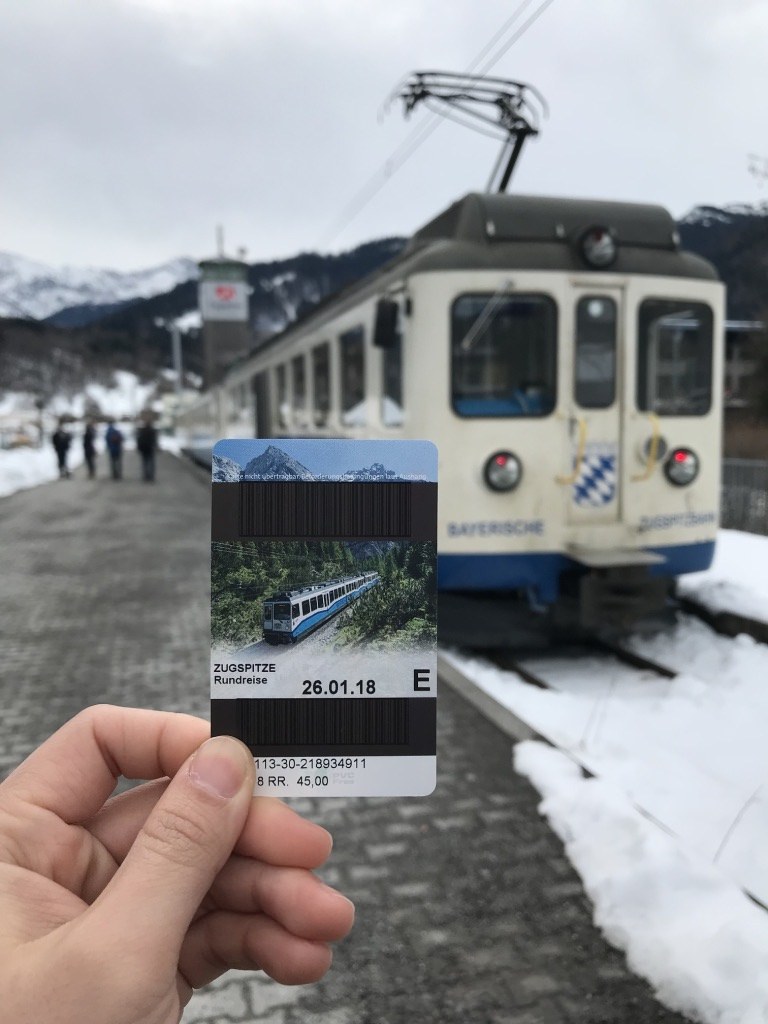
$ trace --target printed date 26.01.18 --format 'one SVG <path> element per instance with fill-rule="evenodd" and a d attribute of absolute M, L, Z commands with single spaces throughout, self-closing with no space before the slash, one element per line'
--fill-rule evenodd
<path fill-rule="evenodd" d="M 305 679 L 302 683 L 302 694 L 306 696 L 367 695 L 373 695 L 376 691 L 376 684 L 374 679 L 352 681 L 331 679 L 327 681 Z"/>

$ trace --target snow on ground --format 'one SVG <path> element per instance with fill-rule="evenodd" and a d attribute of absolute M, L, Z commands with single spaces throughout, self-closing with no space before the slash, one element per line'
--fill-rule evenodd
<path fill-rule="evenodd" d="M 96 401 L 104 417 L 110 417 L 116 421 L 124 435 L 127 451 L 134 447 L 134 423 L 145 408 L 155 389 L 155 384 L 142 384 L 135 375 L 126 371 L 114 371 L 114 386 L 108 387 L 93 383 L 87 385 L 83 393 L 74 396 L 56 395 L 46 407 L 43 416 L 44 445 L 40 448 L 25 446 L 0 450 L 0 497 L 57 479 L 59 475 L 56 458 L 50 440 L 58 417 L 76 418 L 66 426 L 73 436 L 68 455 L 68 467 L 72 470 L 84 462 L 82 443 L 84 425 L 82 421 L 88 400 Z M 35 442 L 39 434 L 38 423 L 40 415 L 36 409 L 33 395 L 7 392 L 0 400 L 0 444 L 6 434 L 10 439 L 24 434 Z M 175 438 L 160 434 L 159 448 L 180 455 L 180 444 Z M 97 428 L 97 453 L 104 453 L 104 424 Z"/>
<path fill-rule="evenodd" d="M 19 448 L 0 452 L 0 497 L 60 478 L 56 456 L 53 447 L 49 446 L 41 449 Z M 70 450 L 68 462 L 69 468 L 73 469 L 84 461 L 81 447 L 74 446 Z"/>
<path fill-rule="evenodd" d="M 749 900 L 714 867 L 701 858 L 691 857 L 670 837 L 631 809 L 621 791 L 605 780 L 584 778 L 577 766 L 563 754 L 541 743 L 529 741 L 516 746 L 515 768 L 530 779 L 544 797 L 540 808 L 564 843 L 567 854 L 581 876 L 595 908 L 595 921 L 612 944 L 625 951 L 630 969 L 650 980 L 662 1002 L 696 1020 L 718 1024 L 764 1024 L 768 1017 L 768 915 Z"/>
<path fill-rule="evenodd" d="M 730 530 L 719 530 L 713 565 L 708 571 L 683 576 L 679 582 L 679 593 L 694 598 L 713 612 L 729 611 L 760 621 L 768 621 L 768 537 L 764 537 Z"/>
<path fill-rule="evenodd" d="M 543 691 L 481 659 L 458 652 L 442 652 L 473 679 L 476 685 L 533 727 L 560 750 L 537 741 L 517 745 L 515 769 L 530 777 L 544 797 L 541 809 L 560 836 L 595 905 L 595 920 L 612 943 L 626 951 L 631 968 L 651 981 L 664 1003 L 708 1024 L 764 1024 L 768 1019 L 768 914 L 749 899 L 745 891 L 768 904 L 768 647 L 746 637 L 722 638 L 694 618 L 684 617 L 674 626 L 653 636 L 637 635 L 628 642 L 638 652 L 681 673 L 669 681 L 604 656 L 584 657 L 554 653 L 530 658 L 530 667 L 557 687 Z M 768 539 L 722 530 L 714 569 L 684 581 L 685 590 L 701 600 L 702 590 L 745 597 L 741 613 L 765 620 L 768 602 Z M 585 779 L 577 765 L 583 765 L 598 777 Z"/>

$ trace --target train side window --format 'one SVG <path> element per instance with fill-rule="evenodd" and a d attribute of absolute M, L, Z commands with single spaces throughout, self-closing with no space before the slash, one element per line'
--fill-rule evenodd
<path fill-rule="evenodd" d="M 280 364 L 275 369 L 278 421 L 281 427 L 288 427 L 290 422 L 290 404 L 288 394 L 288 385 L 287 368 L 285 364 Z"/>
<path fill-rule="evenodd" d="M 713 319 L 712 310 L 705 303 L 682 300 L 648 299 L 641 303 L 638 314 L 637 406 L 639 410 L 670 416 L 700 416 L 708 413 L 712 403 Z"/>
<path fill-rule="evenodd" d="M 403 343 L 401 324 L 399 313 L 397 321 L 397 329 L 388 346 L 382 349 L 382 379 L 383 389 L 381 407 L 381 415 L 382 423 L 387 426 L 401 426 L 404 422 L 403 399 L 403 361 L 402 357 Z"/>
<path fill-rule="evenodd" d="M 341 388 L 341 419 L 344 424 L 350 426 L 363 426 L 366 422 L 365 395 L 365 364 L 364 333 L 362 327 L 358 327 L 339 335 Z"/>
<path fill-rule="evenodd" d="M 299 419 L 304 420 L 302 414 L 306 412 L 307 395 L 306 392 L 306 376 L 304 355 L 295 357 L 291 360 L 292 380 L 293 404 L 294 411 L 299 414 Z"/>
<path fill-rule="evenodd" d="M 330 347 L 328 343 L 323 343 L 312 349 L 312 365 L 314 404 L 313 417 L 315 426 L 321 427 L 327 424 L 330 408 Z"/>
<path fill-rule="evenodd" d="M 310 610 L 310 601 L 307 599 L 302 602 L 302 614 L 305 615 L 309 614 Z"/>
<path fill-rule="evenodd" d="M 617 306 L 614 300 L 608 296 L 593 295 L 581 297 L 576 308 L 574 397 L 577 404 L 586 409 L 608 408 L 614 403 L 616 391 Z"/>
<path fill-rule="evenodd" d="M 312 611 L 316 611 L 317 609 L 317 597 L 311 597 L 310 600 L 310 610 Z"/>
<path fill-rule="evenodd" d="M 535 294 L 465 294 L 455 300 L 452 310 L 452 400 L 454 410 L 463 417 L 540 417 L 548 415 L 554 410 L 556 402 L 557 346 L 557 306 L 549 296 Z"/>
<path fill-rule="evenodd" d="M 300 613 L 299 608 L 299 604 L 293 604 L 292 607 L 292 618 L 296 618 L 298 617 Z"/>

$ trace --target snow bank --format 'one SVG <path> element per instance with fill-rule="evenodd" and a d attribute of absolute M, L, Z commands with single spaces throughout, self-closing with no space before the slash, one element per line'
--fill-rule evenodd
<path fill-rule="evenodd" d="M 729 611 L 760 621 L 768 621 L 768 538 L 730 530 L 719 530 L 714 561 L 710 569 L 704 572 L 691 574 L 680 578 L 678 588 L 681 595 L 689 596 L 714 612 Z"/>
<path fill-rule="evenodd" d="M 625 951 L 630 969 L 648 979 L 664 1004 L 706 1024 L 764 1024 L 768 1017 L 768 916 L 705 861 L 686 855 L 672 839 L 630 808 L 623 793 L 603 780 L 584 778 L 579 768 L 563 754 L 540 742 L 520 742 L 515 749 L 515 770 L 528 777 L 544 797 L 540 809 L 564 843 L 569 858 L 580 875 L 595 908 L 594 920 L 612 944 Z"/>
<path fill-rule="evenodd" d="M 51 446 L 42 449 L 20 448 L 7 451 L 0 451 L 0 497 L 8 495 L 20 490 L 36 486 L 59 478 L 57 459 Z M 73 444 L 69 452 L 68 465 L 71 470 L 84 462 L 82 449 Z"/>

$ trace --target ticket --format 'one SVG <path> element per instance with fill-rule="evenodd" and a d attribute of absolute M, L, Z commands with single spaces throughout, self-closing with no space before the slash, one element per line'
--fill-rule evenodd
<path fill-rule="evenodd" d="M 431 442 L 390 440 L 226 439 L 213 448 L 211 584 L 211 733 L 237 736 L 254 755 L 257 794 L 286 797 L 425 795 L 433 791 L 436 780 L 437 621 L 436 551 L 437 451 Z"/>

